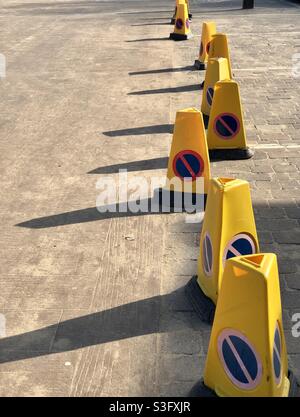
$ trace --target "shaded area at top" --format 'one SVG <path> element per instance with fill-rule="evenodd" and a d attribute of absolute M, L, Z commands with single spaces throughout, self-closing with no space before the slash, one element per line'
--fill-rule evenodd
<path fill-rule="evenodd" d="M 113 13 L 123 15 L 142 16 L 152 14 L 155 16 L 150 20 L 157 18 L 161 19 L 163 13 L 164 17 L 167 21 L 173 13 L 173 7 L 171 1 L 164 1 L 154 0 L 148 3 L 126 0 L 94 1 L 52 1 L 23 3 L 19 2 L 2 8 L 3 12 L 21 15 L 90 15 L 103 13 Z M 297 7 L 298 1 L 294 0 L 287 0 L 285 3 L 276 1 L 268 0 L 255 1 L 255 9 L 245 10 L 242 9 L 243 0 L 220 1 L 202 0 L 196 3 L 192 3 L 190 6 L 193 13 L 194 17 L 199 17 L 205 13 L 208 14 L 219 13 L 231 11 L 234 13 L 261 13 L 264 8 L 268 12 L 289 8 L 293 9 Z M 122 11 L 125 9 L 130 11 Z"/>

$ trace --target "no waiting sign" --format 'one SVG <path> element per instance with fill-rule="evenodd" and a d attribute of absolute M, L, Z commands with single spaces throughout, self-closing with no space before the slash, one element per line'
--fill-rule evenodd
<path fill-rule="evenodd" d="M 240 129 L 240 122 L 238 118 L 234 114 L 230 113 L 223 113 L 218 115 L 215 119 L 213 124 L 216 135 L 220 137 L 221 139 L 228 140 L 233 138 L 239 133 Z"/>
<path fill-rule="evenodd" d="M 202 176 L 204 169 L 204 162 L 201 156 L 197 152 L 190 150 L 183 150 L 175 155 L 173 162 L 173 168 L 175 175 L 182 179 L 185 179 L 194 181 L 198 177 Z"/>
<path fill-rule="evenodd" d="M 245 233 L 241 233 L 236 235 L 229 241 L 224 250 L 223 257 L 223 266 L 225 266 L 225 264 L 226 260 L 235 257 L 244 255 L 248 255 L 255 254 L 256 252 L 256 246 L 255 241 L 253 237 Z"/>
<path fill-rule="evenodd" d="M 262 376 L 262 363 L 257 351 L 247 338 L 247 337 L 240 332 L 234 329 L 224 329 L 220 334 L 218 338 L 218 354 L 225 371 L 232 383 L 241 389 L 250 390 L 254 388 L 260 383 Z"/>

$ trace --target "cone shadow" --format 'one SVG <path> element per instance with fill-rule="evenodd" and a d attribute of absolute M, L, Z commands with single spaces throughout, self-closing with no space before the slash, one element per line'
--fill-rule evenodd
<path fill-rule="evenodd" d="M 124 42 L 128 43 L 143 42 L 160 41 L 164 41 L 169 40 L 169 37 L 163 37 L 161 38 L 145 38 L 139 39 L 127 40 Z"/>
<path fill-rule="evenodd" d="M 170 293 L 162 296 L 160 295 L 134 302 L 122 305 L 117 307 L 71 319 L 33 331 L 13 336 L 0 339 L 0 363 L 4 363 L 38 357 L 60 352 L 65 352 L 87 347 L 135 337 L 149 334 L 169 332 L 176 330 L 184 329 L 186 325 L 184 322 L 180 323 L 171 320 L 162 327 L 160 325 L 160 318 L 163 313 L 169 310 L 177 311 L 182 306 L 188 307 L 182 287 Z"/>
<path fill-rule="evenodd" d="M 158 69 L 141 71 L 131 72 L 127 73 L 131 76 L 136 75 L 145 75 L 167 73 L 171 73 L 189 71 L 195 71 L 195 67 L 193 66 L 185 66 L 187 67 L 170 68 Z"/>
<path fill-rule="evenodd" d="M 112 137 L 125 136 L 133 136 L 137 135 L 156 134 L 173 133 L 173 125 L 171 124 L 163 124 L 159 125 L 153 125 L 133 128 L 108 131 L 102 132 L 106 136 Z"/>
<path fill-rule="evenodd" d="M 130 95 L 146 95 L 157 94 L 172 93 L 189 92 L 194 91 L 201 90 L 201 85 L 199 84 L 194 84 L 192 85 L 175 87 L 171 87 L 158 89 L 146 90 L 129 93 L 127 94 Z"/>
<path fill-rule="evenodd" d="M 129 172 L 136 171 L 140 171 L 160 169 L 166 168 L 168 163 L 168 157 L 161 157 L 160 158 L 156 158 L 145 160 L 136 161 L 128 162 L 101 167 L 95 169 L 87 173 L 90 174 L 109 174 L 118 173 L 120 169 L 125 169 Z"/>
<path fill-rule="evenodd" d="M 133 217 L 147 215 L 159 214 L 163 212 L 155 200 L 150 199 L 143 199 L 135 201 L 130 201 L 123 203 L 119 203 L 98 207 L 93 207 L 47 216 L 33 219 L 15 225 L 15 226 L 35 229 L 39 229 L 55 227 L 103 220 L 115 218 L 128 217 Z M 130 211 L 128 205 L 131 203 L 140 204 L 143 209 L 143 211 L 134 212 Z"/>
<path fill-rule="evenodd" d="M 168 22 L 156 22 L 151 23 L 147 23 L 137 24 L 132 24 L 131 27 L 136 27 L 151 26 L 155 26 L 168 25 L 169 27 L 170 23 Z"/>
<path fill-rule="evenodd" d="M 144 11 L 126 12 L 118 12 L 117 14 L 131 15 L 140 14 L 147 14 L 164 13 L 173 13 L 173 11 L 171 10 L 152 10 L 148 11 Z M 167 17 L 164 19 L 168 19 Z"/>
<path fill-rule="evenodd" d="M 134 200 L 130 200 L 126 202 L 87 208 L 53 215 L 36 218 L 16 224 L 15 226 L 34 229 L 39 229 L 56 227 L 74 224 L 78 224 L 109 219 L 127 217 L 133 217 L 150 215 L 190 212 L 203 210 L 202 200 L 205 207 L 205 195 L 199 197 L 200 201 L 193 202 L 193 205 L 188 201 L 183 198 L 184 194 L 179 193 L 183 200 L 179 206 L 176 198 L 175 204 L 170 195 L 168 201 L 165 194 L 163 199 L 158 191 L 162 189 L 155 189 L 152 198 L 147 198 Z"/>

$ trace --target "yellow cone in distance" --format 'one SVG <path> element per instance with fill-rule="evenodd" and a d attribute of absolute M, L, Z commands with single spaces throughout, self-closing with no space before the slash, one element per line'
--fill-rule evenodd
<path fill-rule="evenodd" d="M 216 34 L 216 26 L 215 22 L 203 22 L 202 28 L 202 32 L 200 46 L 198 59 L 196 60 L 194 65 L 197 69 L 202 70 L 204 70 L 206 66 L 205 64 L 207 63 L 209 54 L 210 44 L 213 35 Z"/>
<path fill-rule="evenodd" d="M 254 255 L 237 257 L 226 261 L 223 279 L 210 339 L 204 374 L 204 383 L 220 396 L 239 397 L 280 397 L 289 396 L 290 382 L 288 378 L 288 365 L 285 339 L 283 329 L 280 290 L 276 255 L 271 253 L 261 253 Z"/>
<path fill-rule="evenodd" d="M 203 196 L 207 193 L 210 176 L 210 165 L 207 147 L 205 130 L 201 111 L 194 108 L 188 108 L 177 112 L 176 117 L 173 136 L 168 164 L 167 175 L 167 185 L 159 192 L 169 192 L 182 195 L 188 193 L 194 196 L 199 195 Z"/>
<path fill-rule="evenodd" d="M 192 14 L 190 13 L 190 9 L 189 0 L 185 0 L 187 7 L 188 13 L 188 17 L 190 21 L 192 18 Z"/>
<path fill-rule="evenodd" d="M 177 7 L 176 17 L 175 20 L 174 30 L 175 31 L 170 34 L 170 39 L 176 40 L 177 41 L 191 39 L 192 35 L 190 28 L 190 23 L 188 15 L 188 9 L 185 0 L 179 0 Z"/>
<path fill-rule="evenodd" d="M 232 80 L 223 80 L 216 83 L 214 87 L 214 94 L 210 114 L 207 135 L 207 139 L 211 159 L 247 159 L 253 156 L 253 152 L 247 147 L 242 108 L 240 96 L 239 86 L 237 82 Z"/>
<path fill-rule="evenodd" d="M 229 70 L 228 66 L 228 62 L 226 58 L 213 58 L 209 59 L 206 72 L 204 84 L 202 96 L 201 110 L 203 114 L 204 118 L 205 125 L 207 126 L 213 101 L 214 93 L 214 88 L 216 83 L 221 80 L 225 80 L 230 78 Z"/>
<path fill-rule="evenodd" d="M 227 58 L 228 62 L 229 71 L 230 77 L 228 78 L 232 79 L 232 75 L 231 62 L 229 50 L 227 37 L 225 34 L 221 33 L 217 33 L 212 36 L 212 39 L 210 43 L 209 52 L 209 58 L 216 58 L 220 57 Z"/>
<path fill-rule="evenodd" d="M 228 178 L 213 178 L 210 182 L 203 224 L 200 241 L 200 252 L 198 260 L 198 282 L 199 286 L 205 295 L 217 304 L 218 297 L 221 285 L 225 261 L 230 258 L 236 256 L 256 253 L 259 249 L 257 234 L 251 199 L 249 183 L 243 180 Z"/>

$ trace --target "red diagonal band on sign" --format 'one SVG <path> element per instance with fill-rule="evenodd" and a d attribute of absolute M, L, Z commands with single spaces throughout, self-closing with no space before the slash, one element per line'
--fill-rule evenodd
<path fill-rule="evenodd" d="M 193 178 L 197 177 L 196 176 L 193 170 L 188 162 L 185 158 L 184 156 L 180 156 L 182 157 L 180 158 L 186 168 L 189 172 L 192 177 Z"/>
<path fill-rule="evenodd" d="M 228 129 L 229 133 L 230 132 L 233 136 L 235 132 L 231 129 L 229 125 L 221 118 L 223 117 L 221 117 L 218 119 L 223 126 Z"/>

